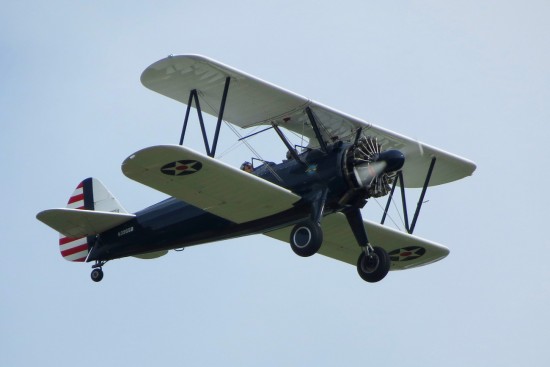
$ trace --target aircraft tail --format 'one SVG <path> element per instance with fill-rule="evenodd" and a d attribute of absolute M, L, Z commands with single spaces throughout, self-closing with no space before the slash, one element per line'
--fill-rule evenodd
<path fill-rule="evenodd" d="M 67 204 L 67 208 L 81 210 L 95 211 L 115 213 L 128 213 L 118 201 L 98 179 L 92 178 L 87 178 L 80 183 L 76 188 L 69 199 Z M 61 254 L 66 260 L 76 262 L 84 262 L 88 255 L 89 251 L 95 240 L 95 236 L 74 237 L 66 236 L 60 233 L 60 237 L 59 242 Z"/>

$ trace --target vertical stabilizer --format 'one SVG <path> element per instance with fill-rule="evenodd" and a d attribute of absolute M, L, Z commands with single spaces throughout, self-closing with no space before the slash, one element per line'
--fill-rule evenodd
<path fill-rule="evenodd" d="M 83 210 L 95 210 L 107 212 L 122 213 L 127 213 L 118 201 L 97 178 L 87 178 L 80 183 L 76 188 L 69 199 L 67 204 L 67 208 Z M 95 240 L 95 236 L 76 238 L 67 237 L 61 234 L 59 242 L 61 254 L 66 260 L 76 262 L 84 262 L 88 255 L 89 251 Z"/>

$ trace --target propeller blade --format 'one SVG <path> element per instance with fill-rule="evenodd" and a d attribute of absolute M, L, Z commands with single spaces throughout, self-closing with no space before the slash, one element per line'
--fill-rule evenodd
<path fill-rule="evenodd" d="M 361 182 L 364 187 L 369 187 L 372 183 L 379 175 L 383 173 L 387 165 L 385 161 L 378 161 L 366 164 L 356 165 L 354 168 L 354 172 L 358 182 Z"/>

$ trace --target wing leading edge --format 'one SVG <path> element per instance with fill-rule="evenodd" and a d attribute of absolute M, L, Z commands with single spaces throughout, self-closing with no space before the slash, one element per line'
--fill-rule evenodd
<path fill-rule="evenodd" d="M 385 149 L 396 149 L 406 152 L 407 158 L 403 171 L 406 187 L 422 187 L 432 158 L 436 158 L 437 162 L 430 181 L 430 187 L 454 181 L 471 175 L 477 169 L 474 163 L 461 157 L 369 123 L 316 102 L 206 57 L 197 55 L 169 56 L 153 64 L 142 73 L 141 81 L 147 88 L 185 104 L 189 102 L 189 95 L 192 90 L 197 90 L 199 95 L 206 103 L 201 103 L 202 111 L 217 116 L 226 78 L 231 77 L 228 100 L 225 106 L 224 120 L 243 128 L 258 125 L 275 123 L 299 134 L 303 134 L 310 139 L 310 145 L 315 145 L 316 141 L 314 132 L 305 110 L 308 106 L 323 128 L 321 133 L 327 141 L 341 140 L 348 141 L 353 139 L 358 128 L 363 128 L 363 135 L 376 136 Z"/>

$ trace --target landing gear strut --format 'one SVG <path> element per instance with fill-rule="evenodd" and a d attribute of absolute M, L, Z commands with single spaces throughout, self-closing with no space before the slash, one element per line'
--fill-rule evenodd
<path fill-rule="evenodd" d="M 102 268 L 102 266 L 107 262 L 105 261 L 96 261 L 96 264 L 92 266 L 93 269 L 91 273 L 91 279 L 95 282 L 100 282 L 103 278 L 104 274 Z"/>
<path fill-rule="evenodd" d="M 387 252 L 382 247 L 373 247 L 369 242 L 360 211 L 358 207 L 347 210 L 344 212 L 356 239 L 361 248 L 361 253 L 357 262 L 357 270 L 361 278 L 366 281 L 372 283 L 382 280 L 387 274 L 391 266 L 391 260 Z"/>

